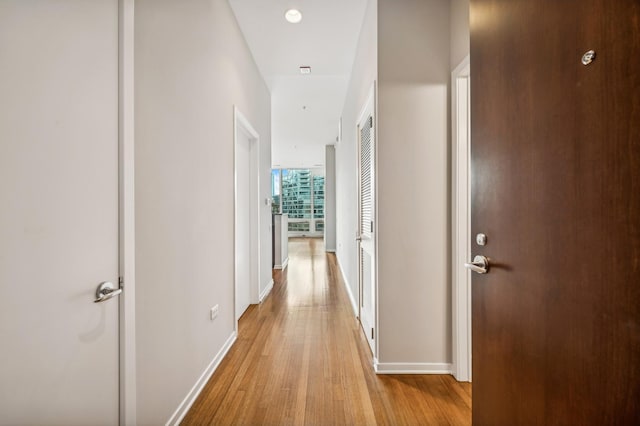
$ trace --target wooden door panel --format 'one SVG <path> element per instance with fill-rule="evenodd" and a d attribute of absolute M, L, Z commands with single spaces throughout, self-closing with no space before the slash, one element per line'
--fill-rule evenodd
<path fill-rule="evenodd" d="M 473 276 L 473 324 L 474 424 L 584 424 L 637 423 L 640 419 L 636 401 L 640 400 L 640 93 L 640 2 L 634 1 L 471 0 L 472 233 L 486 232 L 490 240 L 486 247 L 472 246 L 472 253 L 488 255 L 494 265 L 487 276 Z M 581 55 L 591 48 L 597 52 L 596 60 L 586 67 L 581 63 Z"/>

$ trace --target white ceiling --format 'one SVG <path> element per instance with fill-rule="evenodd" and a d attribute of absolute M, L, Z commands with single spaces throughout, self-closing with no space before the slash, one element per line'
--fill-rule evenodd
<path fill-rule="evenodd" d="M 335 142 L 338 130 L 338 122 L 344 102 L 349 78 L 366 5 L 366 0 L 229 0 L 258 66 L 272 94 L 272 165 L 280 167 L 311 167 L 324 164 L 324 146 Z M 285 11 L 294 7 L 302 12 L 302 23 L 290 24 L 284 18 Z M 299 66 L 311 66 L 313 72 L 309 75 L 300 75 Z"/>

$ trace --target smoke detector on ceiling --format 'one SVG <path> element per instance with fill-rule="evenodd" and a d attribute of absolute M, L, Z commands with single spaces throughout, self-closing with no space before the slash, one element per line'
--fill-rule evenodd
<path fill-rule="evenodd" d="M 300 66 L 300 70 L 301 74 L 310 74 L 311 72 L 311 67 L 309 66 Z"/>

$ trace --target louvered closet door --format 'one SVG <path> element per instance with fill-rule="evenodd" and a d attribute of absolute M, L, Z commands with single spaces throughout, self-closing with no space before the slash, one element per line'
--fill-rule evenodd
<path fill-rule="evenodd" d="M 375 267 L 374 198 L 374 152 L 375 142 L 374 135 L 373 105 L 371 101 L 358 125 L 359 147 L 359 175 L 358 184 L 359 206 L 358 210 L 359 226 L 359 245 L 358 249 L 359 259 L 359 277 L 360 295 L 359 300 L 360 322 L 375 357 L 375 343 Z"/>

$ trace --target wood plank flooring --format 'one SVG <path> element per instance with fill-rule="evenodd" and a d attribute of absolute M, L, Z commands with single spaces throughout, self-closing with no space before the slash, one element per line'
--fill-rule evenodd
<path fill-rule="evenodd" d="M 183 421 L 184 425 L 471 425 L 471 384 L 457 382 L 449 375 L 376 375 L 373 370 L 371 353 L 351 307 L 334 255 L 325 253 L 321 239 L 290 239 L 289 248 L 290 264 L 284 272 L 274 271 L 274 290 L 261 305 L 252 305 L 240 319 L 238 340 L 220 365 Z"/>

